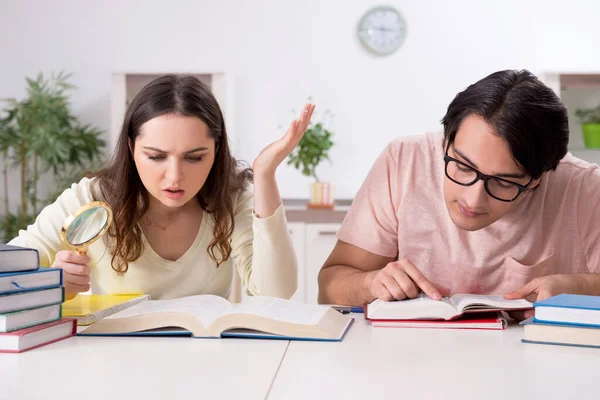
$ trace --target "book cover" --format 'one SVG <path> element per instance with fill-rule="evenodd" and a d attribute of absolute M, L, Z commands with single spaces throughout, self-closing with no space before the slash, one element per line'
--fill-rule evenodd
<path fill-rule="evenodd" d="M 64 287 L 56 287 L 56 288 L 32 290 L 0 295 L 0 314 L 30 309 L 34 308 L 62 303 L 64 299 Z"/>
<path fill-rule="evenodd" d="M 228 330 L 221 333 L 220 338 L 233 338 L 256 339 L 284 340 L 303 341 L 340 342 L 341 342 L 349 330 L 350 326 L 354 323 L 354 318 L 349 318 L 347 324 L 341 337 L 337 338 L 314 338 L 308 337 L 280 335 L 254 330 L 241 328 Z M 192 337 L 198 339 L 218 339 L 218 337 L 204 336 L 194 336 L 192 332 L 182 328 L 172 327 L 167 328 L 160 328 L 134 332 L 114 333 L 95 333 L 79 332 L 76 336 L 117 337 L 144 337 L 151 336 L 180 337 Z"/>
<path fill-rule="evenodd" d="M 19 353 L 56 342 L 63 339 L 73 336 L 76 332 L 77 327 L 75 319 L 62 319 L 56 321 L 6 333 L 0 333 L 0 353 Z"/>
<path fill-rule="evenodd" d="M 600 296 L 581 295 L 571 294 L 560 294 L 534 303 L 533 307 L 551 307 L 570 308 L 577 309 L 600 310 Z"/>
<path fill-rule="evenodd" d="M 528 343 L 559 345 L 566 346 L 587 347 L 600 348 L 600 328 L 588 326 L 576 326 L 569 324 L 562 324 L 537 322 L 532 317 L 519 323 L 524 326 L 524 337 L 521 342 Z"/>
<path fill-rule="evenodd" d="M 466 314 L 456 319 L 450 320 L 371 320 L 372 327 L 380 328 L 411 328 L 434 329 L 466 329 L 489 330 L 504 330 L 508 322 L 501 313 L 496 313 L 487 312 L 481 313 Z"/>
<path fill-rule="evenodd" d="M 579 325 L 600 326 L 600 296 L 577 295 L 571 294 L 562 294 L 534 303 L 535 313 L 535 322 L 543 322 Z"/>
<path fill-rule="evenodd" d="M 48 306 L 13 312 L 10 313 L 0 314 L 0 332 L 8 332 L 25 328 L 57 320 L 61 318 L 61 304 L 57 304 Z"/>
<path fill-rule="evenodd" d="M 37 249 L 23 247 L 5 244 L 0 244 L 0 273 L 33 270 L 38 269 L 40 261 L 39 257 L 39 253 Z"/>
<path fill-rule="evenodd" d="M 41 268 L 36 270 L 30 271 L 15 272 L 0 274 L 0 295 L 5 294 L 34 290 L 53 288 L 62 286 L 63 278 L 62 273 L 62 269 L 58 268 Z"/>
<path fill-rule="evenodd" d="M 80 336 L 105 337 L 149 337 L 147 336 L 156 337 L 193 337 L 193 333 L 188 330 L 182 328 L 174 327 L 163 327 L 165 328 L 148 329 L 150 330 L 128 332 L 118 333 L 97 333 L 79 332 L 75 335 Z"/>

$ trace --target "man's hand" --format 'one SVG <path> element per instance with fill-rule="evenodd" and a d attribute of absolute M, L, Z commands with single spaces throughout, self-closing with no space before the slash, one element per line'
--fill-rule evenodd
<path fill-rule="evenodd" d="M 584 275 L 574 274 L 556 274 L 535 278 L 517 290 L 504 295 L 504 298 L 510 300 L 524 298 L 532 302 L 543 300 L 556 295 L 564 293 L 575 294 L 588 294 L 587 288 L 588 284 L 587 280 Z M 531 310 L 517 311 L 509 313 L 511 317 L 517 320 L 523 320 L 531 317 L 535 314 L 532 308 Z"/>
<path fill-rule="evenodd" d="M 409 298 L 416 298 L 421 290 L 434 300 L 441 300 L 442 294 L 447 295 L 449 291 L 439 285 L 434 284 L 425 277 L 422 272 L 418 269 L 409 261 L 405 259 L 399 261 L 389 262 L 382 270 L 374 271 L 369 275 L 370 282 L 367 282 L 371 292 L 374 297 L 385 301 L 402 300 Z"/>

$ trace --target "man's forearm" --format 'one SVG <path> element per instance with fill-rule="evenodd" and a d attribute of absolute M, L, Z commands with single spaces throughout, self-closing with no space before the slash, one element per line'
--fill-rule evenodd
<path fill-rule="evenodd" d="M 370 285 L 373 275 L 378 271 L 363 271 L 352 267 L 339 265 L 334 265 L 321 270 L 318 280 L 319 284 L 319 296 L 318 301 L 322 304 L 333 304 L 357 306 L 361 306 L 374 300 L 374 296 L 371 294 Z"/>
<path fill-rule="evenodd" d="M 584 280 L 584 287 L 583 294 L 595 296 L 600 296 L 600 274 L 596 273 L 587 273 L 583 274 L 576 274 Z"/>

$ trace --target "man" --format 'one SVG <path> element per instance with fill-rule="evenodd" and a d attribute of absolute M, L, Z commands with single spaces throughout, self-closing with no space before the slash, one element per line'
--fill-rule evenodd
<path fill-rule="evenodd" d="M 378 298 L 388 301 L 415 298 L 421 290 L 434 299 L 458 293 L 502 294 L 509 299 L 525 298 L 539 300 L 561 293 L 600 295 L 600 168 L 567 154 L 569 134 L 566 109 L 557 96 L 530 72 L 509 70 L 494 73 L 470 86 L 455 97 L 442 121 L 444 133 L 400 138 L 391 142 L 378 158 L 359 191 L 338 234 L 338 242 L 319 274 L 319 302 L 326 303 L 360 305 Z M 529 317 L 530 312 L 517 318 Z"/>

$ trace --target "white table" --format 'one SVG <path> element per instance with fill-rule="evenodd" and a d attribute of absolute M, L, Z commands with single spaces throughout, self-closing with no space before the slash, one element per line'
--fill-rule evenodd
<path fill-rule="evenodd" d="M 291 342 L 267 399 L 359 399 L 363 400 L 389 398 L 410 399 L 600 399 L 600 349 L 542 345 L 521 343 L 523 328 L 515 324 L 503 331 L 397 329 L 393 328 L 373 328 L 359 315 L 342 343 Z"/>
<path fill-rule="evenodd" d="M 278 367 L 284 355 L 288 342 L 280 340 L 206 339 L 152 337 L 130 338 L 73 337 L 50 345 L 19 354 L 0 354 L 0 399 L 62 399 L 145 399 L 264 399 L 275 376 Z"/>
<path fill-rule="evenodd" d="M 21 354 L 0 354 L 0 399 L 197 399 L 345 399 L 366 400 L 384 398 L 429 399 L 600 399 L 600 349 L 521 344 L 522 328 L 515 325 L 504 331 L 471 331 L 373 328 L 357 313 L 355 322 L 342 342 L 338 343 L 268 340 L 165 338 L 123 338 L 75 337 Z"/>

